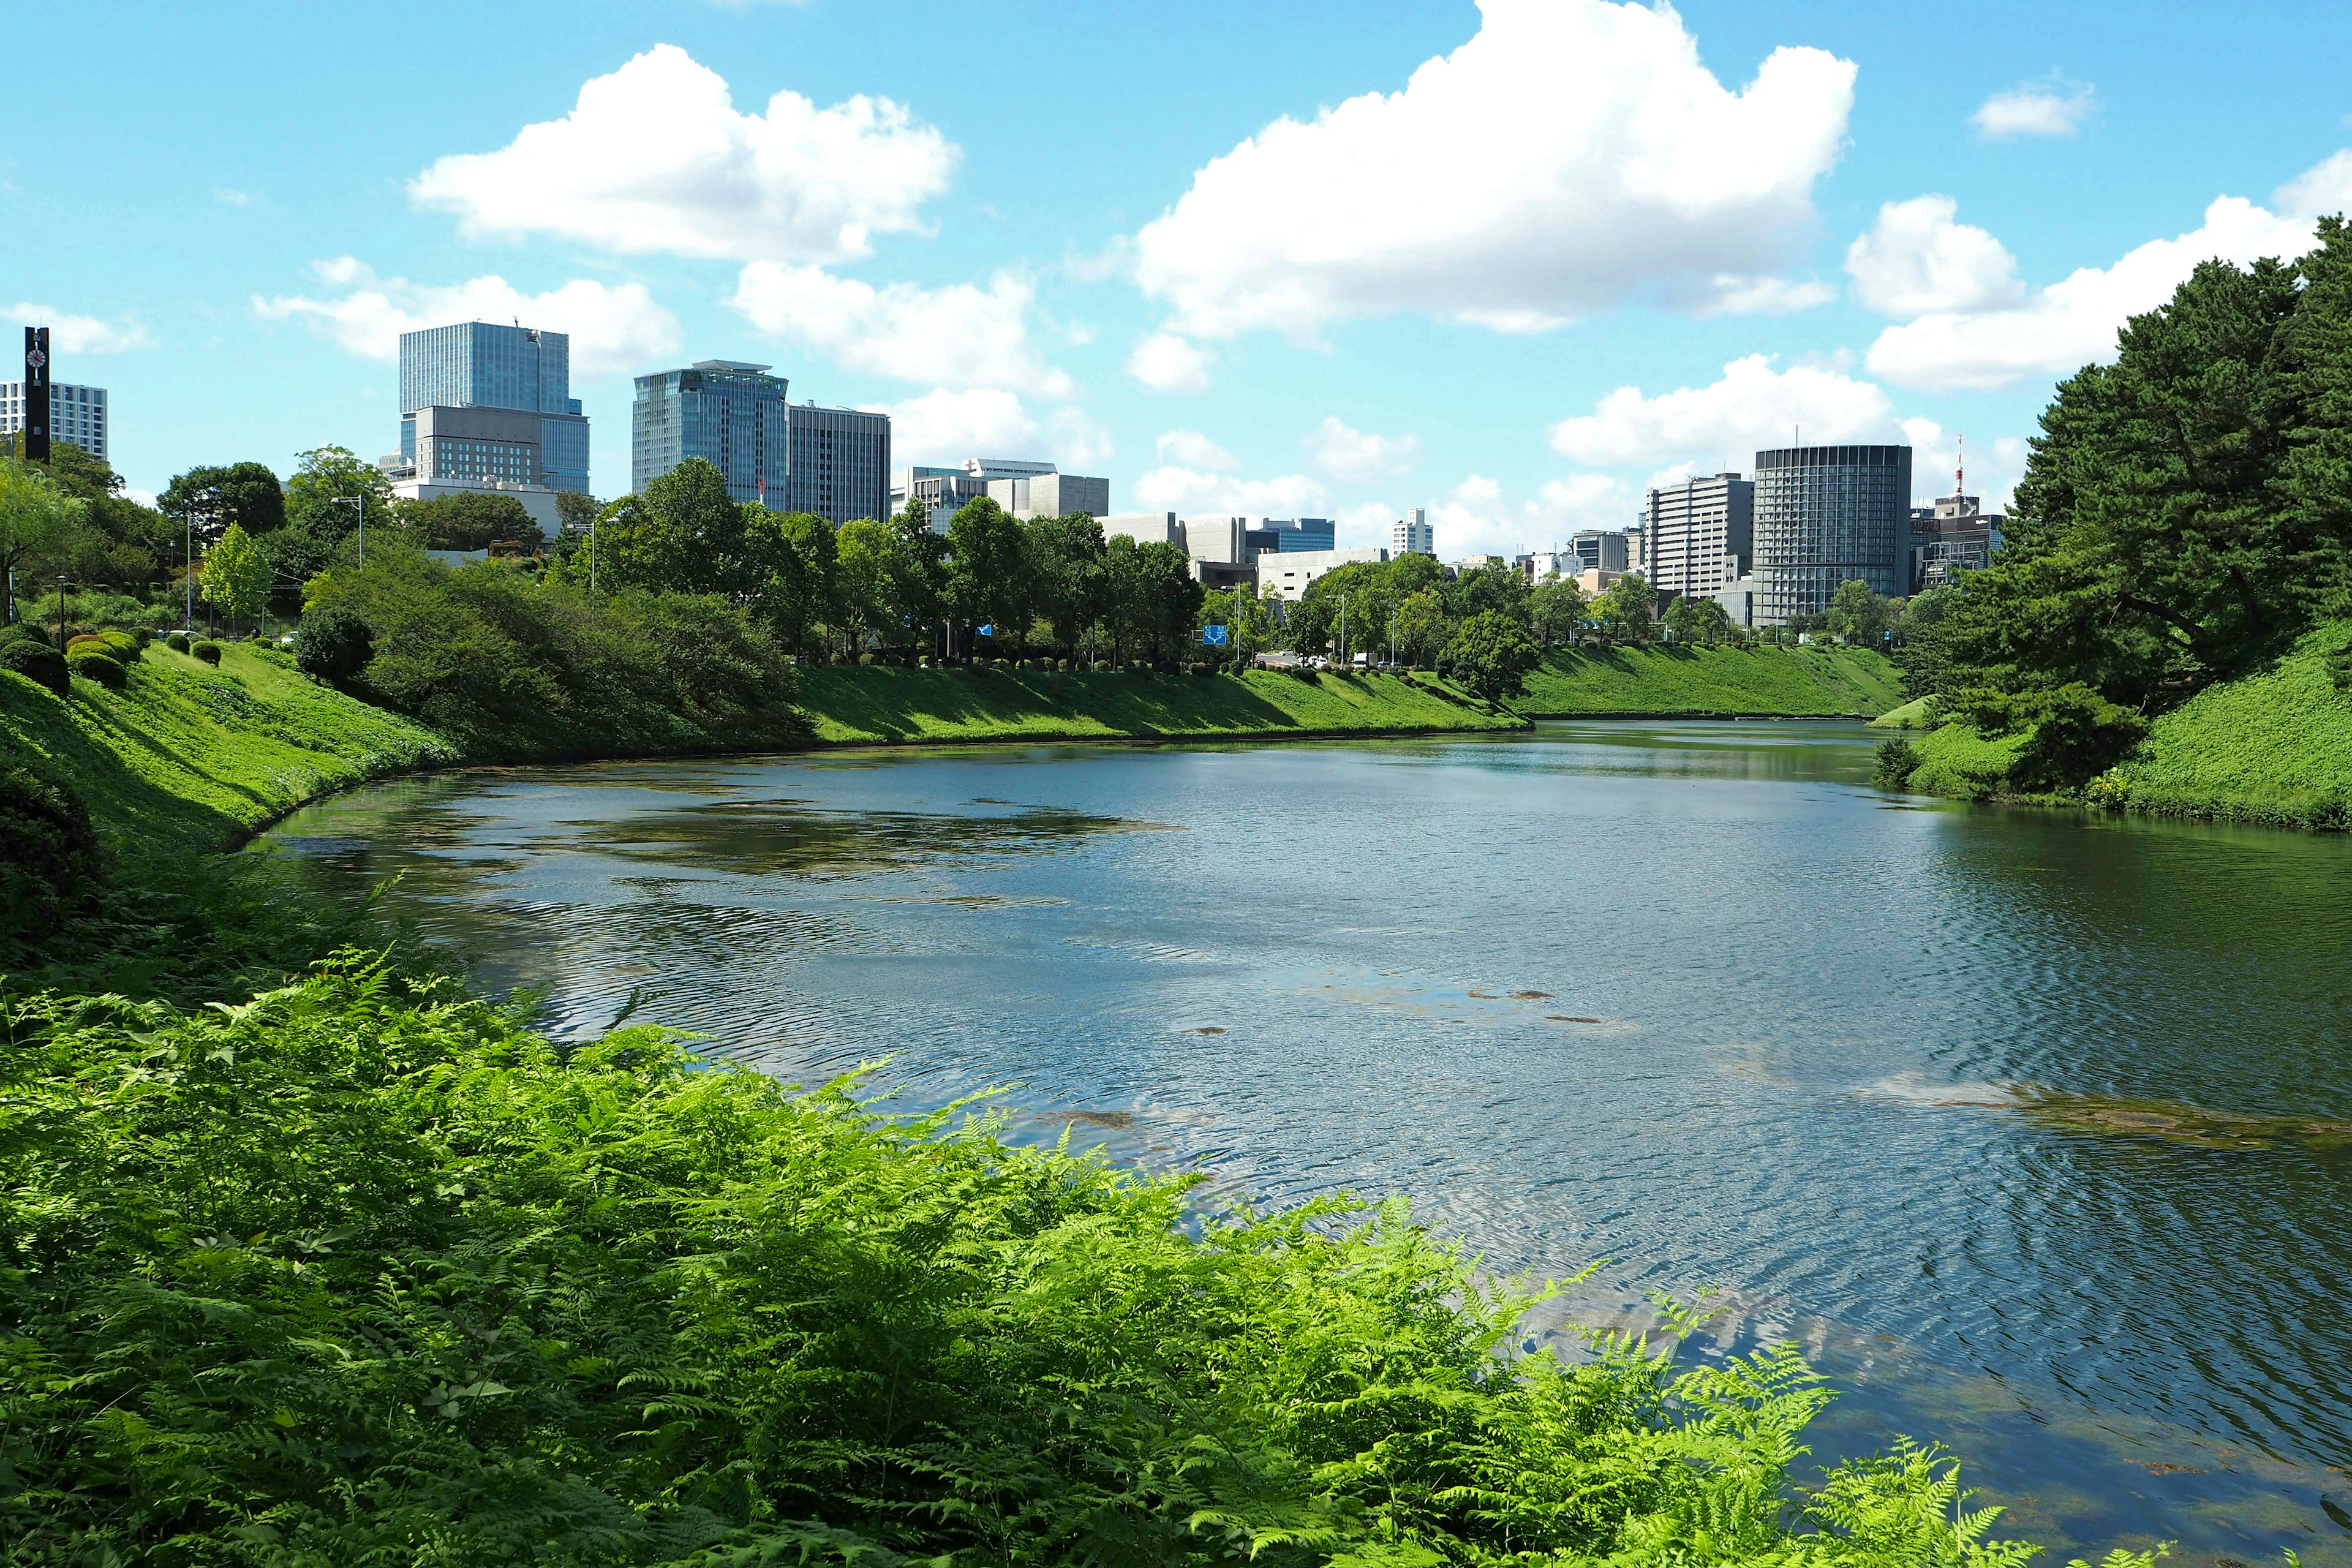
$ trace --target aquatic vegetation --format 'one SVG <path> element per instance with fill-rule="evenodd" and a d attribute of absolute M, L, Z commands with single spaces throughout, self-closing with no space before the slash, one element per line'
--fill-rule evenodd
<path fill-rule="evenodd" d="M 1989 1110 L 2017 1112 L 2037 1125 L 2057 1131 L 2152 1138 L 2208 1148 L 2262 1149 L 2285 1144 L 2324 1149 L 2352 1148 L 2352 1122 L 2289 1115 L 2267 1115 L 2219 1110 L 2178 1100 L 2064 1090 L 2026 1082 L 1936 1084 L 1907 1075 L 1869 1086 L 1864 1094 L 1934 1108 Z"/>
<path fill-rule="evenodd" d="M 1391 1203 L 1214 1215 L 1189 1229 L 1192 1179 L 1127 1174 L 1093 1157 L 1007 1146 L 989 1121 L 879 1116 L 843 1080 L 810 1094 L 696 1059 L 658 1030 L 628 1027 L 565 1054 L 498 1007 L 345 957 L 327 971 L 245 1003 L 191 1013 L 111 997 L 32 997 L 0 1005 L 0 1309 L 13 1333 L 0 1373 L 0 1530 L 16 1560 L 249 1563 L 2021 1563 L 2031 1549 L 1990 1539 L 1995 1510 L 1969 1509 L 1948 1457 L 1907 1444 L 1801 1485 L 1805 1426 L 1832 1397 L 1793 1348 L 1676 1365 L 1684 1313 L 1664 1337 L 1597 1332 L 1579 1363 L 1532 1348 L 1520 1321 L 1543 1291 L 1491 1284 Z"/>

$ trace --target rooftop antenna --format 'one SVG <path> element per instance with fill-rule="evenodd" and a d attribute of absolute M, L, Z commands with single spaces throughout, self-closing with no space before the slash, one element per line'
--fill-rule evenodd
<path fill-rule="evenodd" d="M 1958 456 L 1956 461 L 1956 496 L 1965 492 L 1965 439 L 1964 434 L 1958 437 Z"/>

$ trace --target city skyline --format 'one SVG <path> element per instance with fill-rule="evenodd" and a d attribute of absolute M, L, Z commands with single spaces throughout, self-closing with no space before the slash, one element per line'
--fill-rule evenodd
<path fill-rule="evenodd" d="M 1199 515 L 1331 516 L 1342 547 L 1385 542 L 1396 519 L 1426 505 L 1441 552 L 1511 553 L 1633 521 L 1652 483 L 1750 467 L 1754 451 L 1811 441 L 1912 444 L 1917 503 L 1945 491 L 1966 430 L 1975 491 L 2001 510 L 2052 385 L 2206 255 L 2292 254 L 2315 215 L 2352 202 L 2347 93 L 2324 68 L 2352 21 L 2274 8 L 2129 19 L 1982 5 L 1916 19 L 1830 5 L 1656 12 L 1560 0 L 1388 9 L 1354 26 L 1313 4 L 1250 24 L 1267 47 L 1234 58 L 1219 7 L 1180 27 L 908 6 L 906 26 L 972 68 L 919 76 L 835 1 L 730 7 L 684 0 L 650 16 L 516 9 L 467 19 L 493 82 L 355 56 L 325 80 L 288 68 L 356 22 L 332 6 L 279 26 L 179 8 L 100 49 L 93 18 L 55 10 L 27 19 L 26 47 L 52 63 L 48 92 L 121 106 L 73 137 L 43 123 L 0 162 L 0 205 L 21 231 L 54 237 L 13 264 L 0 311 L 55 326 L 59 381 L 110 388 L 110 458 L 142 492 L 194 463 L 257 458 L 286 472 L 299 447 L 331 442 L 373 458 L 398 397 L 391 357 L 400 331 L 475 317 L 570 332 L 600 496 L 624 489 L 633 377 L 712 356 L 768 363 L 828 404 L 891 413 L 894 467 L 1013 450 L 1112 479 L 1121 505 Z M 1071 85 L 1034 123 L 1001 114 L 986 84 L 1050 33 Z M 1632 139 L 1634 79 L 1689 106 L 1685 121 Z M 192 86 L 230 59 L 261 68 L 253 94 L 216 103 Z M 1492 107 L 1529 70 L 1553 86 L 1517 110 Z M 1379 163 L 1388 199 L 1360 200 L 1364 163 Z M 223 384 L 280 388 L 258 410 Z M 1554 177 L 1590 163 L 1599 185 Z"/>

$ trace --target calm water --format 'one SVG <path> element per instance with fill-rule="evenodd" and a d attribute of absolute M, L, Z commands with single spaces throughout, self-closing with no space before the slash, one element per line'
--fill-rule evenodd
<path fill-rule="evenodd" d="M 351 893 L 397 872 L 396 904 L 476 960 L 484 983 L 542 990 L 555 1033 L 593 1036 L 625 1010 L 706 1034 L 709 1047 L 803 1082 L 890 1055 L 879 1077 L 918 1105 L 1007 1083 L 1024 1136 L 1076 1130 L 1129 1158 L 1207 1166 L 1232 1194 L 1401 1192 L 1499 1267 L 1559 1273 L 1613 1259 L 1563 1310 L 1583 1322 L 1637 1313 L 1645 1290 L 1718 1288 L 1730 1309 L 1717 1349 L 1796 1337 L 1848 1394 L 1818 1430 L 1822 1454 L 1871 1449 L 1899 1430 L 1950 1443 L 2024 1532 L 2067 1552 L 2170 1537 L 2182 1557 L 2352 1563 L 2352 1238 L 2343 1215 L 2352 1193 L 2352 843 L 2330 837 L 1969 808 L 1887 796 L 1866 785 L 1872 737 L 1845 724 L 1570 724 L 1515 739 L 1245 749 L 1042 748 L 661 763 L 425 778 L 332 800 L 296 815 L 268 838 Z"/>

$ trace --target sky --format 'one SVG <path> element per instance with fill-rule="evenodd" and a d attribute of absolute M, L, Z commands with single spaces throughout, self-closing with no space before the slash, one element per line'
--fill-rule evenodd
<path fill-rule="evenodd" d="M 509 321 L 569 331 L 600 497 L 626 490 L 632 376 L 715 357 L 772 364 L 797 399 L 892 412 L 895 464 L 1038 457 L 1110 479 L 1114 510 L 1337 518 L 1342 545 L 1385 543 L 1392 518 L 1428 508 L 1443 558 L 1545 548 L 1583 527 L 1626 525 L 1650 485 L 1751 467 L 1759 446 L 1906 440 L 1921 501 L 1949 490 L 1963 437 L 1969 491 L 2004 502 L 2053 389 L 2207 258 L 2298 254 L 2319 215 L 2352 209 L 2352 7 L 2309 5 L 1700 3 L 1676 9 L 1574 0 L 1124 5 L 817 0 L 571 0 L 566 4 L 91 4 L 21 8 L 7 28 L 20 131 L 0 147 L 0 316 L 52 326 L 56 379 L 110 388 L 113 466 L 142 494 L 192 465 L 259 459 L 284 474 L 304 448 L 396 449 L 396 334 L 455 320 Z"/>

